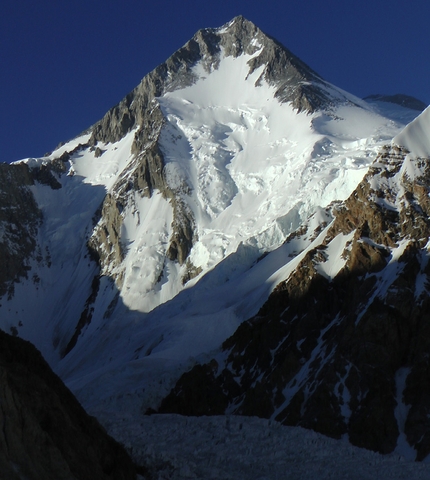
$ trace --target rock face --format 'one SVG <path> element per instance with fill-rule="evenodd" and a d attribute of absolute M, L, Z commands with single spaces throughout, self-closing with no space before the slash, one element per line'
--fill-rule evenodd
<path fill-rule="evenodd" d="M 27 278 L 28 273 L 31 269 L 30 263 L 32 261 L 40 265 L 50 265 L 50 251 L 42 251 L 38 243 L 38 232 L 43 220 L 43 215 L 31 189 L 36 184 L 43 184 L 54 190 L 62 189 L 61 183 L 57 180 L 66 170 L 65 163 L 69 159 L 69 154 L 56 160 L 35 165 L 31 163 L 0 164 L 0 263 L 2 267 L 0 271 L 0 297 L 6 293 L 9 297 L 13 295 L 14 289 L 14 283 L 23 278 Z"/>
<path fill-rule="evenodd" d="M 104 430 L 93 417 L 88 416 L 74 397 L 61 381 L 50 369 L 38 351 L 30 343 L 0 332 L 0 479 L 11 480 L 26 478 L 30 480 L 61 480 L 108 479 L 123 480 L 136 478 L 135 467 L 123 448 L 107 435 Z"/>
<path fill-rule="evenodd" d="M 401 443 L 399 434 L 406 435 L 407 447 L 415 449 L 417 460 L 422 460 L 430 453 L 429 402 L 430 388 L 428 379 L 430 338 L 428 242 L 430 238 L 430 159 L 411 159 L 405 149 L 395 145 L 386 147 L 352 195 L 343 203 L 334 208 L 335 218 L 315 243 L 300 255 L 297 267 L 273 292 L 257 316 L 242 324 L 231 338 L 224 341 L 222 359 L 198 366 L 184 374 L 158 411 L 198 415 L 232 413 L 273 418 L 287 425 L 299 425 L 338 438 L 346 433 L 354 445 L 385 453 L 391 452 Z"/>
<path fill-rule="evenodd" d="M 2 207 L 0 211 L 0 227 L 2 231 L 0 246 L 0 297 L 6 293 L 13 295 L 14 283 L 21 277 L 26 277 L 29 268 L 28 263 L 31 254 L 35 253 L 37 243 L 36 239 L 38 228 L 42 219 L 42 215 L 29 187 L 34 184 L 34 178 L 28 166 L 24 164 L 14 165 L 0 164 L 0 202 Z M 40 262 L 42 258 L 40 253 Z"/>

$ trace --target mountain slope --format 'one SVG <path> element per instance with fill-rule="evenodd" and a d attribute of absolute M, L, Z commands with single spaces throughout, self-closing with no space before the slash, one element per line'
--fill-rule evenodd
<path fill-rule="evenodd" d="M 300 425 L 338 438 L 346 433 L 353 444 L 386 453 L 395 450 L 422 461 L 430 452 L 428 417 L 428 353 L 430 339 L 428 330 L 429 290 L 428 244 L 430 236 L 429 212 L 430 166 L 430 111 L 428 109 L 393 139 L 392 145 L 382 150 L 362 181 L 346 201 L 335 207 L 333 220 L 314 241 L 297 258 L 295 268 L 284 272 L 284 280 L 279 283 L 256 316 L 241 325 L 233 335 L 223 343 L 222 353 L 209 363 L 197 367 L 184 375 L 162 405 L 161 410 L 190 414 L 233 413 L 274 418 L 288 425 Z"/>
<path fill-rule="evenodd" d="M 33 341 L 88 409 L 129 410 L 156 408 L 180 376 L 197 358 L 219 347 L 247 319 L 256 315 L 275 287 L 297 268 L 300 272 L 303 251 L 308 252 L 332 221 L 335 203 L 347 199 L 368 170 L 376 155 L 418 112 L 398 105 L 375 105 L 359 99 L 326 82 L 297 57 L 240 16 L 219 29 L 205 29 L 151 73 L 103 119 L 44 158 L 30 159 L 5 167 L 14 190 L 2 183 L 1 188 L 8 200 L 5 211 L 19 211 L 21 194 L 30 196 L 28 217 L 24 209 L 17 218 L 22 219 L 11 229 L 29 237 L 29 247 L 15 252 L 13 243 L 4 241 L 1 253 L 26 269 L 11 269 L 2 280 L 2 291 L 11 293 L 1 298 L 0 327 Z M 353 232 L 345 233 L 337 242 L 352 241 Z M 308 226 L 294 231 L 309 220 Z"/>

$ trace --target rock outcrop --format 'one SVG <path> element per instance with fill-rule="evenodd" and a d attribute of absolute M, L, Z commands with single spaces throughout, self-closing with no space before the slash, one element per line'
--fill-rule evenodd
<path fill-rule="evenodd" d="M 130 480 L 136 478 L 136 469 L 125 450 L 109 436 L 93 417 L 88 416 L 78 402 L 57 376 L 51 370 L 38 351 L 30 343 L 0 332 L 0 479 L 5 480 L 25 479 L 34 480 L 91 480 L 95 479 Z"/>
<path fill-rule="evenodd" d="M 430 454 L 429 363 L 428 353 L 430 346 L 429 311 L 430 307 L 428 249 L 430 234 L 430 160 L 419 158 L 412 160 L 405 149 L 394 145 L 384 150 L 352 195 L 334 210 L 335 219 L 327 228 L 322 242 L 313 245 L 301 255 L 301 260 L 290 276 L 277 286 L 257 315 L 241 325 L 223 345 L 224 359 L 197 366 L 183 375 L 158 411 L 197 415 L 232 413 L 273 418 L 287 425 L 299 425 L 338 438 L 346 434 L 354 445 L 385 453 L 392 452 L 398 444 L 400 434 L 405 434 L 409 448 L 415 449 L 417 461 Z M 331 261 L 341 265 L 332 275 L 327 273 Z"/>
<path fill-rule="evenodd" d="M 122 286 L 124 270 L 120 267 L 124 257 L 121 235 L 121 228 L 123 220 L 122 212 L 128 205 L 129 209 L 135 202 L 134 195 L 137 194 L 141 197 L 151 198 L 155 192 L 160 192 L 163 197 L 170 202 L 173 212 L 172 232 L 169 244 L 166 249 L 166 255 L 170 260 L 177 261 L 181 266 L 185 263 L 193 244 L 197 239 L 194 216 L 182 197 L 191 193 L 188 186 L 170 186 L 164 175 L 164 163 L 163 154 L 159 146 L 158 141 L 163 123 L 161 111 L 158 106 L 155 112 L 151 112 L 146 120 L 145 127 L 136 132 L 133 148 L 134 157 L 127 167 L 121 174 L 111 191 L 106 195 L 101 208 L 100 216 L 89 241 L 89 246 L 98 255 L 101 267 L 102 274 L 109 275 L 114 278 L 118 288 Z"/>
<path fill-rule="evenodd" d="M 0 213 L 0 296 L 5 294 L 12 295 L 14 288 L 14 282 L 27 275 L 29 268 L 29 258 L 36 253 L 38 228 L 42 220 L 42 214 L 29 187 L 34 184 L 34 178 L 28 166 L 24 164 L 11 165 L 5 164 L 0 164 L 0 202 L 1 206 Z M 42 261 L 42 255 L 39 260 Z"/>

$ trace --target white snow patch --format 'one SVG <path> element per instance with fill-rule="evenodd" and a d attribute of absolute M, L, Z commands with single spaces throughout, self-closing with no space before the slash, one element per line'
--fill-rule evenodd
<path fill-rule="evenodd" d="M 103 185 L 108 191 L 113 185 L 132 158 L 131 149 L 136 129 L 133 129 L 119 141 L 115 143 L 103 144 L 96 145 L 101 149 L 103 153 L 100 157 L 96 158 L 93 151 L 88 149 L 76 153 L 71 160 L 72 170 L 74 174 L 83 177 L 85 183 L 89 183 L 93 185 Z"/>
<path fill-rule="evenodd" d="M 342 255 L 347 245 L 352 239 L 355 232 L 353 231 L 347 235 L 339 234 L 329 243 L 323 253 L 326 259 L 325 261 L 320 262 L 315 266 L 318 273 L 329 279 L 333 279 L 341 269 L 345 266 L 347 258 L 346 256 Z"/>
<path fill-rule="evenodd" d="M 170 235 L 170 228 L 173 218 L 173 211 L 171 206 L 158 191 L 150 198 L 142 197 L 136 192 L 123 213 L 124 218 L 121 229 L 121 235 L 122 247 L 126 257 L 119 268 L 124 270 L 124 281 L 121 294 L 125 305 L 132 309 L 147 312 L 170 299 L 178 292 L 180 283 L 171 279 L 177 280 L 179 266 L 165 259 Z"/>
<path fill-rule="evenodd" d="M 352 412 L 349 404 L 351 397 L 348 387 L 346 385 L 346 381 L 349 375 L 352 365 L 348 364 L 346 367 L 346 372 L 344 376 L 340 378 L 334 389 L 338 396 L 340 401 L 339 402 L 342 416 L 344 417 L 346 425 L 350 418 Z"/>
<path fill-rule="evenodd" d="M 392 139 L 392 144 L 405 147 L 410 153 L 411 157 L 430 157 L 430 107 L 427 107 L 419 116 L 410 123 L 397 135 Z"/>

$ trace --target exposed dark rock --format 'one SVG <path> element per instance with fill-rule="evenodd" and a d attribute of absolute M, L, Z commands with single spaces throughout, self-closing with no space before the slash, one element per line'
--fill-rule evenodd
<path fill-rule="evenodd" d="M 28 263 L 31 256 L 36 251 L 38 228 L 42 220 L 42 214 L 29 187 L 34 184 L 33 175 L 26 164 L 0 164 L 0 226 L 1 230 L 0 241 L 0 297 L 8 292 L 12 296 L 14 283 L 22 277 L 26 278 L 29 267 Z"/>
<path fill-rule="evenodd" d="M 94 151 L 94 155 L 97 159 L 98 158 L 103 155 L 103 154 L 105 151 L 101 149 L 99 148 L 101 147 L 96 147 Z"/>
<path fill-rule="evenodd" d="M 97 274 L 93 279 L 91 287 L 91 292 L 85 304 L 84 309 L 82 312 L 72 337 L 68 343 L 63 354 L 63 357 L 67 355 L 73 348 L 76 344 L 79 336 L 81 333 L 83 328 L 91 323 L 92 318 L 94 310 L 94 304 L 96 300 L 100 285 L 100 278 Z"/>
<path fill-rule="evenodd" d="M 163 410 L 170 411 L 177 411 L 184 415 L 220 415 L 224 413 L 228 405 L 228 397 L 223 393 L 222 389 L 215 380 L 214 372 L 211 365 L 197 365 L 194 370 L 194 374 L 187 379 L 181 386 L 183 390 L 184 394 L 177 397 L 176 399 L 172 396 L 167 397 L 163 403 Z"/>
<path fill-rule="evenodd" d="M 185 275 L 183 276 L 182 281 L 183 285 L 184 285 L 192 279 L 196 277 L 202 272 L 202 268 L 200 267 L 195 267 L 189 259 L 187 259 L 186 264 L 187 269 Z"/>
<path fill-rule="evenodd" d="M 194 222 L 194 218 L 192 213 L 185 203 L 178 198 L 172 198 L 171 203 L 173 207 L 174 217 L 173 215 L 172 230 L 173 230 L 166 256 L 171 260 L 176 260 L 181 265 L 185 264 L 193 244 L 196 240 L 196 236 Z"/>
<path fill-rule="evenodd" d="M 90 250 L 98 261 L 101 267 L 101 274 L 105 275 L 110 274 L 115 280 L 120 287 L 124 278 L 113 274 L 111 270 L 120 264 L 123 259 L 123 250 L 121 244 L 121 226 L 123 220 L 121 214 L 123 206 L 112 194 L 107 194 L 103 202 L 100 214 L 100 220 L 95 227 L 88 244 Z"/>
<path fill-rule="evenodd" d="M 102 479 L 123 480 L 136 478 L 136 469 L 124 449 L 108 435 L 93 417 L 88 416 L 78 402 L 57 376 L 51 370 L 38 351 L 28 342 L 9 336 L 0 330 L 0 479 L 12 480 L 25 478 L 31 480 L 85 480 Z"/>
<path fill-rule="evenodd" d="M 48 186 L 55 190 L 62 188 L 61 184 L 55 177 L 52 172 L 52 168 L 50 164 L 43 164 L 38 167 L 32 169 L 32 175 L 35 181 Z"/>

